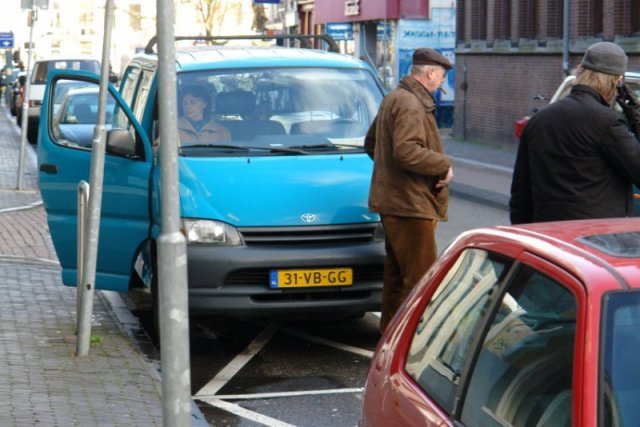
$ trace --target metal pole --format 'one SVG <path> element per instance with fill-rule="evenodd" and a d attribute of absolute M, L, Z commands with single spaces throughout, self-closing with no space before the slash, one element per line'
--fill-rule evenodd
<path fill-rule="evenodd" d="M 27 135 L 29 99 L 30 97 L 31 65 L 33 53 L 33 35 L 35 24 L 37 20 L 37 8 L 34 3 L 30 12 L 31 16 L 31 20 L 27 66 L 27 71 L 22 103 L 21 107 L 22 111 L 21 124 L 21 142 L 16 189 L 21 191 L 22 185 L 25 152 Z"/>
<path fill-rule="evenodd" d="M 563 72 L 565 77 L 569 75 L 569 38 L 570 40 L 569 28 L 570 0 L 564 0 L 563 23 Z"/>
<path fill-rule="evenodd" d="M 81 322 L 87 319 L 81 319 L 81 312 L 83 304 L 83 300 L 84 292 L 82 292 L 84 256 L 85 246 L 86 240 L 85 236 L 86 232 L 86 214 L 89 192 L 89 183 L 83 180 L 78 184 L 77 203 L 77 233 L 76 246 L 77 254 L 76 259 L 77 273 L 76 277 L 77 283 L 77 312 L 76 310 L 77 323 L 76 327 L 79 331 Z"/>
<path fill-rule="evenodd" d="M 87 223 L 86 242 L 86 250 L 84 257 L 82 291 L 84 293 L 80 319 L 84 319 L 79 326 L 76 356 L 87 356 L 89 347 L 91 331 L 91 321 L 93 306 L 93 296 L 95 288 L 95 282 L 100 219 L 104 172 L 106 141 L 106 128 L 105 124 L 106 110 L 106 97 L 108 93 L 108 76 L 112 26 L 113 20 L 113 0 L 106 0 L 104 24 L 103 50 L 101 68 L 100 88 L 98 104 L 98 118 L 93 137 L 92 146 L 92 154 L 90 178 L 90 188 Z"/>
<path fill-rule="evenodd" d="M 162 378 L 163 424 L 168 427 L 191 426 L 191 398 L 190 371 L 186 241 L 180 230 L 180 214 L 178 184 L 178 150 L 176 76 L 173 0 L 157 0 L 158 68 L 158 93 L 162 100 L 159 104 L 159 123 L 161 139 L 159 152 L 161 187 L 161 233 L 157 241 L 158 255 L 158 279 Z"/>

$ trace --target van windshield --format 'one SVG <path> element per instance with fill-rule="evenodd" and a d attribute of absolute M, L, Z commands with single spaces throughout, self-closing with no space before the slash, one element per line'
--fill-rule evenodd
<path fill-rule="evenodd" d="M 178 130 L 180 137 L 181 154 L 187 156 L 248 155 L 281 155 L 292 152 L 286 148 L 305 150 L 305 154 L 362 152 L 364 137 L 384 94 L 369 71 L 356 69 L 309 68 L 262 68 L 254 69 L 178 73 Z M 238 145 L 250 150 L 229 150 L 230 146 Z"/>

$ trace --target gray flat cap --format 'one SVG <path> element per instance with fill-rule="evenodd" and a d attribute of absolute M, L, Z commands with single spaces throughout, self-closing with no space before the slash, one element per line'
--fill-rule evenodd
<path fill-rule="evenodd" d="M 619 76 L 625 74 L 627 66 L 628 60 L 627 56 L 622 48 L 616 44 L 611 42 L 599 42 L 590 46 L 585 53 L 582 59 L 581 64 L 583 68 L 607 74 Z"/>

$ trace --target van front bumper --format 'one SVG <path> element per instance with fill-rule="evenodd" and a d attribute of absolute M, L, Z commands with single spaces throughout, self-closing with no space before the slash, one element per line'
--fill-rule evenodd
<path fill-rule="evenodd" d="M 319 244 L 315 246 L 243 246 L 223 247 L 188 245 L 187 250 L 190 312 L 194 314 L 229 314 L 245 316 L 334 312 L 347 314 L 381 310 L 382 275 L 385 254 L 383 241 L 342 245 L 340 246 Z M 269 285 L 270 271 L 284 269 L 316 269 L 321 268 L 353 268 L 353 284 L 349 286 L 335 286 L 287 289 L 272 289 Z"/>

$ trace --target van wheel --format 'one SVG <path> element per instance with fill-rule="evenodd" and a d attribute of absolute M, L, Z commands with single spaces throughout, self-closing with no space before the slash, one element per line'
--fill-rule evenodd
<path fill-rule="evenodd" d="M 152 319 L 150 330 L 147 332 L 152 343 L 160 350 L 160 316 L 158 275 L 157 260 L 155 252 L 153 250 L 151 262 L 151 285 L 152 307 Z"/>
<path fill-rule="evenodd" d="M 32 125 L 27 127 L 27 138 L 30 144 L 35 145 L 37 142 L 38 131 L 37 127 L 36 127 Z"/>

